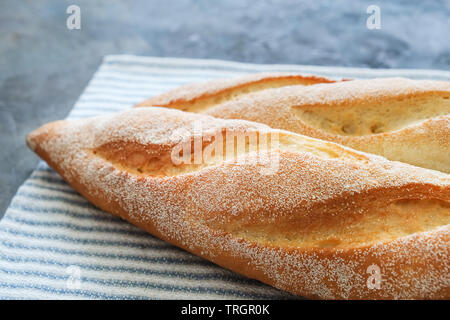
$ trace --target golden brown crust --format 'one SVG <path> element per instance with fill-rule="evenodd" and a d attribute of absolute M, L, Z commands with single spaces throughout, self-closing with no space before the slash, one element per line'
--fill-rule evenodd
<path fill-rule="evenodd" d="M 137 108 L 115 115 L 81 120 L 61 121 L 48 124 L 29 134 L 27 144 L 78 191 L 99 208 L 121 217 L 160 238 L 232 270 L 284 290 L 307 297 L 337 299 L 450 298 L 449 254 L 450 178 L 446 174 L 411 166 L 349 149 L 336 144 L 273 129 L 261 124 L 237 120 L 225 120 L 163 108 Z M 257 132 L 259 139 L 265 134 L 279 137 L 279 146 L 255 151 L 245 150 L 233 158 L 210 163 L 204 166 L 187 165 L 173 165 L 165 155 L 185 141 L 195 143 L 198 133 L 192 123 L 202 127 L 202 140 L 211 143 L 210 136 L 225 131 L 247 135 Z M 264 163 L 258 160 L 265 155 L 279 155 L 276 171 L 267 171 Z M 380 288 L 372 288 L 368 269 L 373 264 L 381 273 Z"/>
<path fill-rule="evenodd" d="M 191 108 L 189 104 L 175 106 L 187 111 L 203 113 L 226 119 L 242 119 L 263 123 L 273 127 L 339 143 L 363 151 L 381 155 L 391 160 L 396 160 L 423 167 L 450 173 L 450 105 L 450 83 L 441 81 L 413 80 L 398 78 L 357 80 L 310 86 L 293 86 L 262 90 L 228 101 L 198 109 Z M 177 100 L 177 91 L 171 91 L 164 96 Z M 160 106 L 173 107 L 169 103 Z"/>
<path fill-rule="evenodd" d="M 150 106 L 162 106 L 181 109 L 188 107 L 191 109 L 196 108 L 200 109 L 214 105 L 220 102 L 234 98 L 238 96 L 241 97 L 249 93 L 269 88 L 274 88 L 292 85 L 310 85 L 320 83 L 331 83 L 336 81 L 329 79 L 313 75 L 302 75 L 290 73 L 258 73 L 230 79 L 222 79 L 186 85 L 149 99 L 137 105 L 137 107 Z"/>

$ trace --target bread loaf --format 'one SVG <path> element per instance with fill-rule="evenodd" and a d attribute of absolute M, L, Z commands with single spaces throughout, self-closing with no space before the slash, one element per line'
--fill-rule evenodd
<path fill-rule="evenodd" d="M 221 99 L 214 103 L 201 104 L 203 94 L 211 84 L 204 86 L 204 92 L 200 89 L 192 91 L 192 95 L 188 95 L 189 89 L 185 87 L 184 91 L 176 90 L 155 97 L 140 105 L 153 105 L 180 109 L 191 112 L 203 113 L 226 119 L 242 119 L 264 123 L 271 127 L 287 130 L 317 138 L 340 143 L 362 151 L 381 155 L 391 160 L 401 161 L 414 165 L 450 173 L 450 82 L 423 80 L 413 80 L 398 78 L 387 78 L 383 79 L 357 80 L 307 86 L 290 86 L 279 88 L 269 88 L 235 98 L 231 100 Z"/>
<path fill-rule="evenodd" d="M 27 144 L 72 186 L 96 206 L 128 221 L 162 239 L 226 268 L 303 297 L 337 299 L 450 298 L 450 177 L 446 174 L 387 160 L 379 156 L 367 154 L 336 144 L 241 120 L 224 120 L 171 108 L 137 108 L 111 115 L 85 119 L 59 121 L 47 124 L 29 134 Z"/>

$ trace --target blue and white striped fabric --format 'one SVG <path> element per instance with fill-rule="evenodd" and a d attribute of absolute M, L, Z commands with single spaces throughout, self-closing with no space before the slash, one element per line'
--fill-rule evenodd
<path fill-rule="evenodd" d="M 253 280 L 247 279 L 179 249 L 151 236 L 131 225 L 95 208 L 69 186 L 42 161 L 31 176 L 19 189 L 0 224 L 0 299 L 78 299 L 89 298 L 112 299 L 190 299 L 242 298 L 255 299 L 287 298 L 291 296 Z M 211 60 L 199 60 L 126 56 L 107 56 L 70 114 L 69 118 L 87 117 L 114 112 L 127 108 L 144 99 L 184 84 L 223 77 L 233 77 L 252 72 L 273 71 L 285 71 L 317 74 L 330 77 L 360 78 L 394 76 L 450 80 L 450 72 L 431 70 L 378 70 L 284 65 L 259 65 Z"/>

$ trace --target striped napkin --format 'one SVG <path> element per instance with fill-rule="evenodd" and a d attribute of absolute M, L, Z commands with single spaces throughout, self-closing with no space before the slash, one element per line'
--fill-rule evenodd
<path fill-rule="evenodd" d="M 0 299 L 269 299 L 292 298 L 292 296 L 224 269 L 164 242 L 113 216 L 94 207 L 69 186 L 51 169 L 42 160 L 29 179 L 20 187 L 0 223 Z M 377 70 L 347 68 L 283 65 L 258 65 L 222 61 L 143 57 L 121 55 L 117 56 L 107 56 L 71 112 L 69 118 L 89 117 L 114 112 L 131 107 L 135 103 L 183 84 L 226 77 L 233 77 L 253 72 L 284 71 L 316 74 L 333 78 L 359 78 L 401 76 L 413 78 L 450 80 L 450 71 L 422 70 Z"/>

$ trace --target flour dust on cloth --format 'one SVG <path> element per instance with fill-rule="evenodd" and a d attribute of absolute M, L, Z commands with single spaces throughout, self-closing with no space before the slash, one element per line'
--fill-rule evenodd
<path fill-rule="evenodd" d="M 45 162 L 41 161 L 30 177 L 18 190 L 0 223 L 0 299 L 274 299 L 293 298 L 293 296 L 219 267 L 156 238 L 126 222 L 96 208 L 65 183 Z M 418 79 L 433 79 L 450 80 L 450 72 L 431 70 L 383 70 L 287 65 L 260 65 L 210 60 L 121 56 L 107 56 L 67 118 L 82 118 L 110 113 L 129 108 L 151 96 L 156 95 L 185 84 L 213 79 L 238 76 L 255 72 L 295 72 L 303 74 L 315 74 L 331 78 L 364 78 L 401 76 Z"/>

